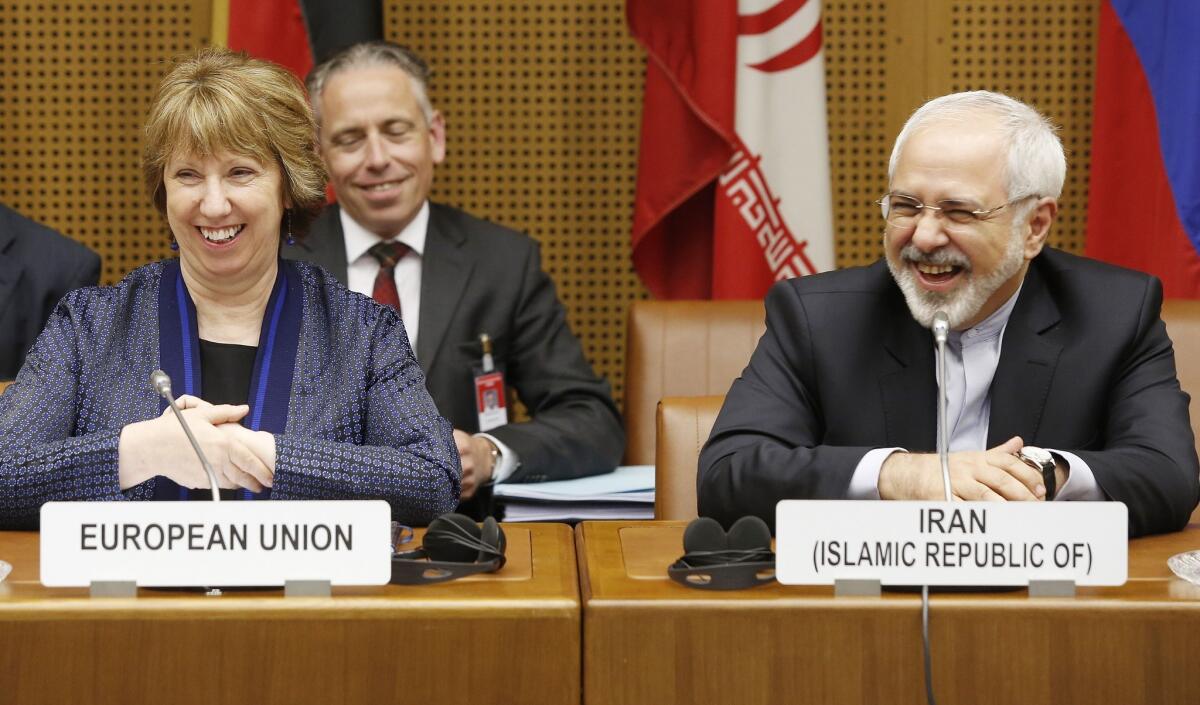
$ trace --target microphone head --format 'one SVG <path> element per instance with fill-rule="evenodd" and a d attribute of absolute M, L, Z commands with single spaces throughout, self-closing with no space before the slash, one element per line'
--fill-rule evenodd
<path fill-rule="evenodd" d="M 161 396 L 165 396 L 171 393 L 171 381 L 168 375 L 163 370 L 154 370 L 150 376 L 150 381 L 157 393 Z"/>
<path fill-rule="evenodd" d="M 936 343 L 944 343 L 947 339 L 950 328 L 948 317 L 944 311 L 937 311 L 934 316 L 932 325 L 932 329 Z"/>

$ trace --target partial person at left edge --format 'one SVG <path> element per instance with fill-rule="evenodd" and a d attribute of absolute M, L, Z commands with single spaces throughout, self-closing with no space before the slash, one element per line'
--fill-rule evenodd
<path fill-rule="evenodd" d="M 314 144 L 315 126 L 300 83 L 282 67 L 225 50 L 209 48 L 181 61 L 164 77 L 146 123 L 142 164 L 146 189 L 166 221 L 179 258 L 138 267 L 115 286 L 75 290 L 58 305 L 12 385 L 0 398 L 0 528 L 36 528 L 40 506 L 50 500 L 173 500 L 206 498 L 208 478 L 178 423 L 147 380 L 156 367 L 168 372 L 185 415 L 229 499 L 383 499 L 390 503 L 393 519 L 422 525 L 457 505 L 462 474 L 449 423 L 437 413 L 396 312 L 348 290 L 320 268 L 279 259 L 282 241 L 301 236 L 324 202 L 325 174 Z"/>
<path fill-rule="evenodd" d="M 0 204 L 0 380 L 12 379 L 19 369 L 28 351 L 45 324 L 56 304 L 67 292 L 77 288 L 98 285 L 101 262 L 99 256 L 83 245 Z"/>

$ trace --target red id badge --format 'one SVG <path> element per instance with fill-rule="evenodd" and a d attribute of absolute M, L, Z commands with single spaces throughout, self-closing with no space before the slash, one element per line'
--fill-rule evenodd
<path fill-rule="evenodd" d="M 481 368 L 474 368 L 475 400 L 480 432 L 485 432 L 508 423 L 504 377 L 502 372 L 498 370 L 483 372 Z"/>

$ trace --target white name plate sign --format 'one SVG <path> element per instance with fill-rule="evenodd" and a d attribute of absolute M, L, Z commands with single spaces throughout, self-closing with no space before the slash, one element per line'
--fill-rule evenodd
<path fill-rule="evenodd" d="M 778 502 L 776 514 L 776 577 L 783 584 L 831 584 L 839 580 L 877 580 L 884 585 L 977 586 L 1025 586 L 1031 581 L 1072 581 L 1078 585 L 1124 585 L 1128 575 L 1127 506 L 1117 502 L 997 502 L 814 501 L 790 500 Z"/>
<path fill-rule="evenodd" d="M 365 501 L 86 502 L 50 502 L 41 508 L 41 582 L 47 587 L 85 587 L 96 581 L 132 582 L 147 587 L 228 586 L 282 586 L 288 581 L 328 581 L 334 585 L 382 585 L 390 581 L 390 509 L 386 501 Z"/>

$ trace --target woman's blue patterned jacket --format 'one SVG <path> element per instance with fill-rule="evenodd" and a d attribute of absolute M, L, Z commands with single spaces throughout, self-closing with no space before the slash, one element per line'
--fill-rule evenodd
<path fill-rule="evenodd" d="M 455 507 L 459 496 L 461 471 L 450 424 L 440 416 L 428 392 L 399 317 L 394 311 L 346 289 L 321 268 L 298 262 L 280 263 L 295 270 L 302 290 L 301 324 L 285 432 L 276 435 L 276 463 L 272 499 L 384 499 L 390 503 L 394 519 L 418 526 Z M 83 288 L 69 293 L 58 305 L 12 386 L 0 398 L 0 528 L 37 528 L 40 505 L 52 500 L 146 500 L 154 496 L 154 479 L 123 491 L 118 484 L 118 441 L 123 426 L 159 415 L 161 401 L 148 382 L 150 373 L 160 366 L 158 294 L 164 263 L 155 263 L 137 269 L 115 286 Z"/>

